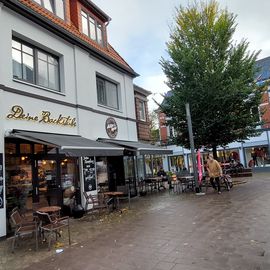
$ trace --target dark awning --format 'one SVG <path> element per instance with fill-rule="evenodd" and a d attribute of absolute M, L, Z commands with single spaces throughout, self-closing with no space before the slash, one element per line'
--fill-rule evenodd
<path fill-rule="evenodd" d="M 164 155 L 173 154 L 173 151 L 165 148 L 163 147 L 153 145 L 145 143 L 143 143 L 135 141 L 129 141 L 115 140 L 105 139 L 100 138 L 98 141 L 115 145 L 122 147 L 123 147 L 127 150 L 131 151 L 135 151 L 138 155 L 150 154 L 155 155 Z"/>
<path fill-rule="evenodd" d="M 15 137 L 39 143 L 53 146 L 59 148 L 59 152 L 65 154 L 69 156 L 119 156 L 123 155 L 124 148 L 113 146 L 110 144 L 99 142 L 75 135 L 66 135 L 49 133 L 35 132 L 26 131 L 18 130 L 13 130 L 8 137 Z"/>

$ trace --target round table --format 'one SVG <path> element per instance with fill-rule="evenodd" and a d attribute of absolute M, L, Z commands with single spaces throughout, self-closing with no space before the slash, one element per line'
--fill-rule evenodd
<path fill-rule="evenodd" d="M 52 213 L 57 212 L 61 210 L 61 207 L 57 206 L 44 206 L 46 207 L 42 207 L 37 210 L 37 211 L 47 213 Z"/>

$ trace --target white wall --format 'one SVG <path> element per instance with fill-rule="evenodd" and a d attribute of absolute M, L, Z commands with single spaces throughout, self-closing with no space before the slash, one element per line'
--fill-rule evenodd
<path fill-rule="evenodd" d="M 2 237 L 6 235 L 6 209 L 5 190 L 5 184 L 4 186 L 4 191 L 3 189 L 4 199 L 4 208 L 0 209 L 0 237 Z M 3 121 L 0 121 L 0 153 L 2 153 L 3 155 L 3 159 L 4 159 L 4 134 Z M 0 90 L 0 115 L 2 115 L 2 107 L 4 102 L 3 101 L 3 91 Z M 4 175 L 3 176 L 5 180 L 5 168 L 4 164 L 5 164 L 4 160 L 3 161 L 3 171 Z M 1 12 L 0 15 L 1 17 Z"/>
<path fill-rule="evenodd" d="M 108 138 L 105 127 L 106 119 L 112 115 L 116 120 L 118 127 L 118 134 L 116 139 L 137 141 L 137 137 L 136 122 L 125 119 L 128 118 L 136 120 L 134 99 L 133 80 L 131 77 L 89 56 L 89 53 L 67 42 L 23 17 L 9 10 L 6 7 L 0 8 L 0 32 L 1 36 L 0 49 L 0 57 L 1 61 L 0 70 L 0 84 L 16 90 L 48 98 L 62 102 L 66 102 L 74 106 L 68 106 L 35 98 L 0 90 L 0 153 L 4 153 L 4 130 L 17 129 L 65 134 L 77 134 L 95 140 L 99 137 Z M 13 79 L 12 68 L 12 35 L 13 35 L 38 47 L 59 56 L 60 65 L 61 93 L 56 92 L 33 85 L 16 81 Z M 42 111 L 51 111 L 52 117 L 57 118 L 59 115 L 75 117 L 77 122 L 77 127 L 59 126 L 60 125 L 38 123 L 33 121 L 6 119 L 13 105 L 18 105 L 22 106 L 26 114 L 28 113 L 32 116 L 40 116 Z M 97 105 L 96 78 L 97 73 L 115 82 L 119 85 L 120 95 L 120 110 L 113 110 Z M 0 237 L 5 235 L 6 231 L 6 224 L 5 209 L 0 210 Z M 76 108 L 75 105 L 79 105 L 87 107 L 88 109 Z"/>
<path fill-rule="evenodd" d="M 1 64 L 0 81 L 3 85 L 28 92 L 72 103 L 75 103 L 75 98 L 76 94 L 75 89 L 74 62 L 73 51 L 73 47 L 60 38 L 52 34 L 29 21 L 17 14 L 15 14 L 4 7 L 0 17 L 1 33 L 0 54 Z M 47 91 L 42 88 L 37 87 L 33 85 L 31 86 L 13 80 L 12 67 L 12 33 L 17 36 L 40 48 L 59 56 L 61 68 L 62 95 L 53 91 Z"/>

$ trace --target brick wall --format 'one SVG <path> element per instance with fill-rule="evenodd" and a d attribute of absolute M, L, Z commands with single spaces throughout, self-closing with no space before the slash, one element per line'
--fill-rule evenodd
<path fill-rule="evenodd" d="M 150 126 L 149 117 L 148 106 L 147 101 L 145 96 L 140 95 L 137 93 L 136 92 L 135 103 L 136 112 L 137 128 L 137 132 L 138 140 L 149 141 L 151 140 L 150 133 Z M 144 101 L 145 106 L 146 120 L 147 121 L 143 121 L 139 119 L 139 101 Z"/>
<path fill-rule="evenodd" d="M 166 143 L 168 138 L 167 134 L 166 117 L 165 113 L 161 112 L 159 112 L 158 117 L 159 123 L 160 135 L 160 139 L 162 143 Z"/>

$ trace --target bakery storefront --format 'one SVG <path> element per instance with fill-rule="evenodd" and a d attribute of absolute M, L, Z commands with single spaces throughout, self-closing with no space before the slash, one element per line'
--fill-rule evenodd
<path fill-rule="evenodd" d="M 1 156 L 1 198 L 1 207 L 6 209 L 7 223 L 7 234 L 11 229 L 8 220 L 11 211 L 16 207 L 23 211 L 34 209 L 43 205 L 54 205 L 65 206 L 65 191 L 73 187 L 80 197 L 82 190 L 97 192 L 96 173 L 96 160 L 104 158 L 109 159 L 113 157 L 117 159 L 123 157 L 123 148 L 88 139 L 78 135 L 52 133 L 55 127 L 59 126 L 65 128 L 76 129 L 77 122 L 75 117 L 60 115 L 53 117 L 51 112 L 42 112 L 36 115 L 31 115 L 25 112 L 23 106 L 14 105 L 6 115 L 6 119 L 10 124 L 13 121 L 20 123 L 24 122 L 25 129 L 6 129 L 4 141 L 4 155 Z M 32 131 L 30 128 L 34 122 L 45 127 L 49 127 L 50 132 Z M 3 179 L 3 169 L 5 174 Z"/>

